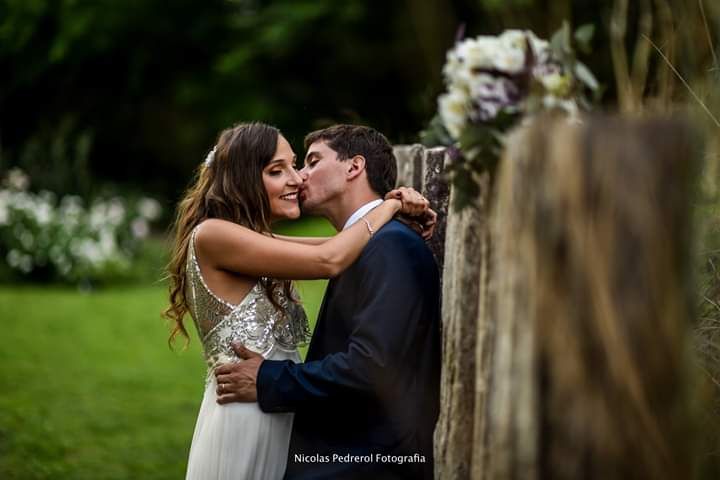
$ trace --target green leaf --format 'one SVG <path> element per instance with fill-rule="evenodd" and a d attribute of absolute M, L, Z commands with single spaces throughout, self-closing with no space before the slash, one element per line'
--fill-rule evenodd
<path fill-rule="evenodd" d="M 595 32 L 595 25 L 591 24 L 584 24 L 577 29 L 574 34 L 574 38 L 577 44 L 579 49 L 584 53 L 589 54 L 591 51 L 591 42 Z"/>
<path fill-rule="evenodd" d="M 550 47 L 554 54 L 554 56 L 562 61 L 573 57 L 572 40 L 572 35 L 569 23 L 567 21 L 563 21 L 563 25 L 552 35 L 550 42 Z"/>
<path fill-rule="evenodd" d="M 455 143 L 447 131 L 438 113 L 431 120 L 426 128 L 420 132 L 420 142 L 427 147 L 444 146 L 449 146 Z"/>
<path fill-rule="evenodd" d="M 593 91 L 597 91 L 600 86 L 599 83 L 588 67 L 581 62 L 577 61 L 575 65 L 574 70 L 575 76 L 579 79 L 589 88 Z"/>

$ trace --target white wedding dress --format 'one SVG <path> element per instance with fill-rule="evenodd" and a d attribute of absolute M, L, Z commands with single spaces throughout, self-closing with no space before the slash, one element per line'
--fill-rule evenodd
<path fill-rule="evenodd" d="M 216 401 L 216 383 L 213 369 L 223 363 L 239 361 L 231 346 L 232 342 L 238 342 L 268 359 L 300 361 L 296 346 L 308 340 L 309 332 L 306 316 L 301 306 L 289 300 L 280 292 L 277 298 L 288 314 L 279 313 L 268 299 L 260 281 L 255 285 L 239 305 L 232 305 L 213 294 L 203 279 L 195 253 L 195 240 L 196 228 L 191 235 L 186 273 L 186 294 L 190 307 L 190 311 L 201 339 L 208 368 L 204 394 L 196 424 L 189 455 L 186 480 L 269 480 L 283 478 L 293 418 L 293 413 L 263 413 L 256 403 L 233 403 L 219 406 Z"/>

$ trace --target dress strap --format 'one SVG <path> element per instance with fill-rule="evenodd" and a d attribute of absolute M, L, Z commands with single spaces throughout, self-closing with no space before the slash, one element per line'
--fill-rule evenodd
<path fill-rule="evenodd" d="M 207 284 L 203 276 L 196 253 L 195 244 L 195 238 L 201 224 L 198 224 L 191 232 L 188 248 L 188 269 L 192 269 L 195 277 L 197 279 L 205 293 L 213 298 L 218 302 L 228 308 L 234 310 L 244 304 L 246 299 L 259 290 L 261 283 L 260 281 L 256 282 L 239 303 L 234 304 L 225 300 L 214 293 Z"/>

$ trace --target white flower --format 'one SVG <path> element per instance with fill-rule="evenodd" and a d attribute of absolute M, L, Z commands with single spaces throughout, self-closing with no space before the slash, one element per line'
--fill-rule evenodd
<path fill-rule="evenodd" d="M 474 39 L 469 39 L 462 43 L 458 47 L 458 54 L 463 60 L 465 67 L 471 72 L 476 69 L 488 69 L 493 67 L 493 58 L 498 47 L 498 43 L 496 37 L 485 36 L 481 36 Z"/>
<path fill-rule="evenodd" d="M 110 258 L 116 255 L 116 243 L 114 233 L 112 230 L 106 229 L 100 230 L 100 235 L 98 243 L 99 248 L 102 253 L 103 257 Z"/>
<path fill-rule="evenodd" d="M 35 218 L 37 222 L 40 226 L 44 226 L 49 224 L 53 217 L 53 208 L 51 204 L 47 203 L 40 203 L 35 210 Z"/>
<path fill-rule="evenodd" d="M 548 41 L 538 38 L 533 32 L 528 30 L 526 34 L 529 40 L 530 45 L 533 50 L 533 53 L 538 63 L 543 63 L 549 60 L 550 52 L 550 46 Z"/>
<path fill-rule="evenodd" d="M 0 190 L 0 226 L 8 225 L 9 221 L 9 192 L 4 190 Z"/>
<path fill-rule="evenodd" d="M 50 205 L 54 205 L 56 201 L 56 194 L 50 191 L 46 190 L 42 190 L 38 195 L 35 200 L 46 203 Z"/>
<path fill-rule="evenodd" d="M 122 223 L 125 217 L 126 211 L 122 199 L 115 197 L 110 200 L 107 207 L 107 218 L 108 222 L 112 225 L 118 225 Z"/>
<path fill-rule="evenodd" d="M 60 205 L 61 216 L 80 216 L 83 212 L 82 201 L 80 197 L 73 195 L 69 195 L 62 198 Z"/>
<path fill-rule="evenodd" d="M 499 41 L 504 47 L 512 49 L 519 49 L 524 52 L 526 48 L 528 39 L 528 32 L 521 30 L 513 29 L 505 30 L 498 38 Z"/>
<path fill-rule="evenodd" d="M 12 168 L 8 173 L 5 182 L 7 186 L 11 189 L 22 191 L 26 190 L 28 188 L 30 181 L 29 177 L 19 168 Z"/>
<path fill-rule="evenodd" d="M 80 258 L 87 261 L 90 265 L 99 265 L 104 259 L 101 250 L 96 242 L 90 239 L 84 239 L 78 244 L 74 253 Z"/>
<path fill-rule="evenodd" d="M 448 93 L 441 95 L 438 99 L 440 116 L 445 126 L 450 134 L 454 139 L 458 139 L 466 123 L 468 111 L 469 97 L 460 89 L 451 89 Z"/>
<path fill-rule="evenodd" d="M 13 268 L 15 268 L 19 266 L 20 256 L 21 258 L 21 253 L 18 251 L 12 248 L 6 256 L 6 260 L 9 266 Z"/>
<path fill-rule="evenodd" d="M 138 205 L 138 210 L 141 216 L 145 218 L 150 221 L 155 220 L 159 217 L 162 211 L 162 208 L 160 204 L 157 200 L 148 197 L 144 197 L 139 200 Z"/>
<path fill-rule="evenodd" d="M 96 230 L 100 229 L 105 222 L 106 218 L 106 209 L 104 203 L 99 203 L 92 206 L 88 220 L 89 225 L 92 230 Z"/>
<path fill-rule="evenodd" d="M 499 48 L 494 57 L 494 67 L 498 70 L 512 74 L 519 73 L 525 66 L 525 50 L 518 48 Z"/>
<path fill-rule="evenodd" d="M 443 68 L 443 74 L 445 78 L 448 83 L 452 83 L 456 81 L 460 76 L 462 71 L 465 67 L 463 62 L 457 52 L 457 49 L 452 49 L 447 52 L 446 58 L 446 62 Z"/>
<path fill-rule="evenodd" d="M 140 217 L 132 221 L 131 226 L 131 230 L 134 236 L 139 239 L 146 238 L 149 233 L 149 227 L 147 222 L 144 218 Z"/>

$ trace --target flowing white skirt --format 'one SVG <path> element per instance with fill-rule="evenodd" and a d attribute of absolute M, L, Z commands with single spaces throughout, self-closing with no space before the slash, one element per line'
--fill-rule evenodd
<path fill-rule="evenodd" d="M 265 480 L 282 479 L 285 470 L 293 417 L 293 413 L 263 413 L 257 403 L 233 403 L 219 406 L 216 401 L 216 391 L 217 385 L 213 376 L 206 386 L 191 445 L 186 476 L 186 480 Z M 299 354 L 279 351 L 275 351 L 268 359 L 300 361 Z"/>

